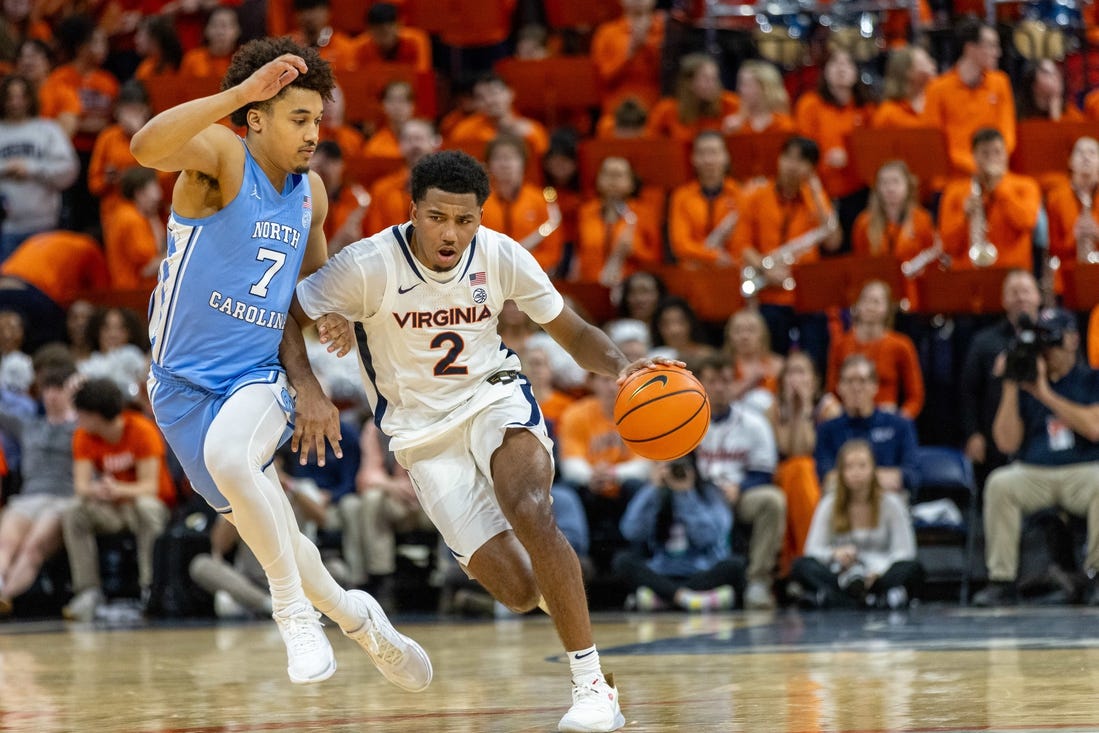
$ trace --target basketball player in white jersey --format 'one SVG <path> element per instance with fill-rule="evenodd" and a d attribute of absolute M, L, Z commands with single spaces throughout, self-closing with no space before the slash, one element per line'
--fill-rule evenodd
<path fill-rule="evenodd" d="M 317 143 L 323 101 L 335 85 L 331 70 L 313 49 L 300 48 L 287 39 L 262 39 L 247 44 L 234 57 L 218 94 L 188 102 L 160 113 L 133 137 L 131 149 L 142 166 L 181 172 L 174 189 L 166 255 L 151 302 L 150 329 L 153 356 L 148 391 L 157 422 L 184 467 L 195 490 L 234 524 L 267 573 L 275 618 L 287 648 L 289 677 L 294 684 L 320 682 L 335 672 L 336 661 L 314 605 L 370 654 L 381 673 L 398 686 L 414 691 L 426 688 L 432 676 L 430 661 L 422 648 L 393 629 L 376 601 L 366 593 L 341 589 L 325 568 L 315 547 L 300 531 L 272 464 L 274 451 L 291 433 L 295 407 L 279 357 L 286 315 L 298 277 L 317 269 L 327 258 L 322 227 L 328 202 L 321 179 L 307 167 Z M 313 447 L 323 465 L 324 441 L 329 439 L 340 456 L 337 414 L 304 361 L 297 371 L 297 435 L 305 438 L 302 461 Z M 217 121 L 227 116 L 248 131 L 243 139 Z"/>
<path fill-rule="evenodd" d="M 517 356 L 501 343 L 496 324 L 504 300 L 510 299 L 570 352 L 582 368 L 617 377 L 655 363 L 646 359 L 631 364 L 603 332 L 582 320 L 563 300 L 531 254 L 511 238 L 480 226 L 482 205 L 489 194 L 488 175 L 474 158 L 455 150 L 425 156 L 411 172 L 411 220 L 350 245 L 300 284 L 290 314 L 300 327 L 325 314 L 338 314 L 356 323 L 363 377 L 378 426 L 389 436 L 398 461 L 409 470 L 422 505 L 465 570 L 507 607 L 521 613 L 541 604 L 551 614 L 570 661 L 574 704 L 558 724 L 561 731 L 613 731 L 625 724 L 612 678 L 603 675 L 594 643 L 578 559 L 554 521 L 549 498 L 553 474 L 552 447 L 541 414 Z M 292 324 L 287 326 L 286 348 L 305 349 Z M 288 360 L 290 381 L 297 378 Z"/>

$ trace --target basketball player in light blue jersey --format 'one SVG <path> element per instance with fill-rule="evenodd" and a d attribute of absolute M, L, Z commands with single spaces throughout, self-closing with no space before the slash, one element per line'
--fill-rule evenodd
<path fill-rule="evenodd" d="M 317 143 L 323 101 L 335 85 L 330 66 L 312 49 L 300 48 L 287 39 L 263 39 L 246 44 L 234 57 L 218 94 L 188 102 L 160 113 L 132 138 L 132 151 L 142 166 L 181 172 L 174 189 L 166 255 L 150 305 L 151 368 L 149 394 L 156 420 L 199 494 L 231 521 L 267 572 L 276 622 L 286 645 L 290 680 L 300 684 L 324 681 L 334 672 L 337 664 L 316 610 L 323 612 L 367 652 L 385 677 L 405 690 L 418 691 L 429 685 L 433 671 L 424 650 L 394 629 L 375 600 L 363 591 L 344 591 L 324 568 L 317 549 L 301 532 L 271 462 L 276 448 L 294 431 L 294 449 L 301 440 L 303 463 L 313 448 L 323 466 L 326 439 L 340 456 L 338 417 L 306 363 L 298 367 L 297 404 L 291 394 L 279 355 L 288 309 L 298 278 L 315 270 L 327 259 L 323 225 L 328 200 L 320 178 L 307 167 Z M 217 121 L 227 116 L 248 130 L 243 140 Z"/>
<path fill-rule="evenodd" d="M 553 472 L 552 447 L 541 412 L 515 353 L 503 345 L 496 326 L 503 303 L 510 299 L 569 352 L 584 369 L 621 378 L 657 362 L 682 366 L 682 362 L 660 359 L 629 361 L 601 330 L 585 322 L 563 300 L 532 255 L 513 239 L 481 226 L 482 205 L 490 193 L 487 175 L 476 159 L 457 151 L 444 151 L 423 157 L 411 172 L 411 220 L 350 245 L 299 284 L 283 348 L 304 353 L 299 327 L 327 314 L 337 314 L 356 323 L 364 384 L 379 428 L 389 436 L 397 460 L 408 469 L 422 506 L 463 568 L 506 606 L 521 613 L 540 605 L 551 614 L 569 660 L 573 686 L 573 705 L 559 722 L 559 731 L 613 731 L 625 725 L 612 675 L 604 676 L 594 641 L 578 559 L 555 523 L 549 495 Z M 286 360 L 293 381 L 302 359 Z"/>

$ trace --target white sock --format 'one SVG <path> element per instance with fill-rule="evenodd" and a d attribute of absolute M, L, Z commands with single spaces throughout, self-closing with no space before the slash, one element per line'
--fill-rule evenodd
<path fill-rule="evenodd" d="M 599 654 L 594 645 L 589 648 L 575 651 L 567 651 L 569 661 L 573 681 L 589 681 L 594 677 L 603 677 L 600 664 Z"/>

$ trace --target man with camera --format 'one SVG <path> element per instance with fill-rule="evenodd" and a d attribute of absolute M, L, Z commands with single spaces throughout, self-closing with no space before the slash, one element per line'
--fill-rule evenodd
<path fill-rule="evenodd" d="M 1017 601 L 1016 577 L 1018 570 L 1022 517 L 1053 506 L 1088 519 L 1087 555 L 1084 568 L 1091 580 L 1087 593 L 1088 604 L 1099 605 L 1099 585 L 1095 582 L 1099 563 L 1099 374 L 1078 361 L 1079 336 L 1074 315 L 1058 308 L 1042 311 L 1035 325 L 1029 318 L 1020 318 L 1017 336 L 1006 353 L 1003 365 L 1003 384 L 999 405 L 992 426 L 992 437 L 998 449 L 1016 460 L 992 472 L 985 486 L 984 524 L 990 585 L 974 596 L 974 605 L 997 606 Z"/>

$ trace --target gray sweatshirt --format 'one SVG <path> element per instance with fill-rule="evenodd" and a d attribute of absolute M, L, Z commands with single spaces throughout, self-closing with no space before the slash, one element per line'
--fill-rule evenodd
<path fill-rule="evenodd" d="M 59 223 L 61 208 L 61 192 L 74 182 L 79 172 L 79 162 L 71 141 L 54 121 L 42 118 L 29 118 L 18 122 L 0 121 L 0 192 L 6 212 L 3 228 L 5 232 L 27 234 L 56 229 Z M 16 178 L 3 174 L 8 165 L 17 161 L 23 162 L 30 174 L 25 178 Z"/>
<path fill-rule="evenodd" d="M 833 532 L 831 523 L 835 497 L 834 493 L 822 497 L 814 513 L 804 549 L 805 556 L 813 557 L 827 565 L 831 560 L 835 548 L 849 544 L 856 545 L 858 552 L 858 562 L 862 563 L 869 574 L 881 575 L 895 562 L 916 560 L 916 545 L 914 533 L 906 504 L 900 496 L 892 492 L 883 492 L 881 501 L 878 526 L 874 528 L 858 529 L 838 535 Z"/>
<path fill-rule="evenodd" d="M 73 455 L 72 446 L 75 421 L 52 425 L 44 416 L 37 416 L 27 419 L 8 414 L 0 414 L 0 427 L 11 432 L 19 442 L 22 448 L 21 472 L 23 477 L 20 493 L 24 495 L 40 494 L 67 497 L 74 495 L 73 478 Z"/>

